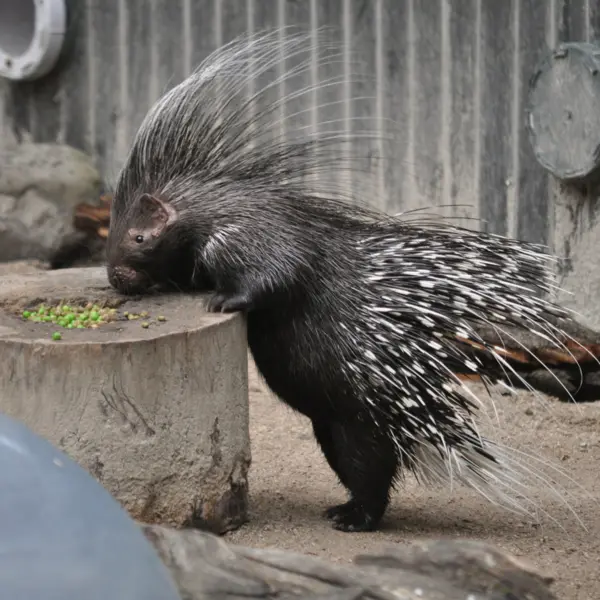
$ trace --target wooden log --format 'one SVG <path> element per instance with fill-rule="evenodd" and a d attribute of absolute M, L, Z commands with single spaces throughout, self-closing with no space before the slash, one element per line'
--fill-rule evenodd
<path fill-rule="evenodd" d="M 507 326 L 501 328 L 480 324 L 473 324 L 473 328 L 486 344 L 493 346 L 519 377 L 505 369 L 505 382 L 517 388 L 529 387 L 562 400 L 579 402 L 596 401 L 600 398 L 600 333 L 591 329 L 576 321 L 553 324 L 562 329 L 566 335 L 557 337 L 557 342 L 563 345 L 560 347 L 526 330 Z M 490 361 L 485 345 L 465 338 L 457 340 L 462 352 L 470 352 L 485 364 Z M 460 378 L 476 380 L 478 376 L 456 373 Z"/>
<path fill-rule="evenodd" d="M 89 232 L 105 239 L 107 237 L 100 231 L 107 230 L 110 222 L 110 218 L 111 196 L 103 195 L 100 199 L 100 204 L 97 206 L 86 203 L 81 203 L 75 207 L 73 218 L 73 225 L 77 230 Z"/>
<path fill-rule="evenodd" d="M 208 532 L 172 529 L 160 526 L 142 526 L 144 533 L 157 550 L 178 586 L 181 596 L 187 600 L 267 598 L 287 598 L 351 600 L 359 599 L 392 600 L 556 600 L 549 587 L 553 580 L 527 564 L 491 545 L 482 542 L 465 540 L 439 540 L 408 546 L 389 546 L 377 554 L 357 556 L 350 567 L 331 564 L 319 559 L 274 549 L 256 549 L 232 545 Z"/>
<path fill-rule="evenodd" d="M 600 124 L 600 46 L 594 43 L 580 42 L 562 43 L 545 57 L 531 78 L 528 102 L 526 123 L 535 157 L 544 168 L 560 180 L 577 183 L 598 183 L 600 160 L 597 135 Z"/>
<path fill-rule="evenodd" d="M 105 248 L 110 222 L 110 211 L 112 199 L 110 195 L 105 194 L 101 196 L 98 204 L 80 203 L 75 207 L 73 215 L 73 230 L 68 232 L 50 254 L 48 260 L 51 269 L 55 270 L 81 266 L 90 266 L 104 263 L 105 257 Z"/>
<path fill-rule="evenodd" d="M 23 275 L 7 275 L 0 278 L 0 411 L 21 421 L 61 449 L 94 475 L 133 516 L 141 521 L 177 525 L 200 525 L 222 532 L 238 526 L 247 519 L 247 470 L 250 462 L 248 416 L 247 357 L 244 322 L 240 315 L 206 314 L 201 297 L 181 294 L 127 299 L 117 295 L 107 282 L 105 268 L 82 268 Z M 66 301 L 70 304 L 92 302 L 115 308 L 114 321 L 100 325 L 95 329 L 64 329 L 50 322 L 32 322 L 21 317 L 23 309 Z M 150 316 L 130 320 L 126 314 L 147 311 Z M 58 329 L 63 334 L 60 342 L 50 339 Z"/>

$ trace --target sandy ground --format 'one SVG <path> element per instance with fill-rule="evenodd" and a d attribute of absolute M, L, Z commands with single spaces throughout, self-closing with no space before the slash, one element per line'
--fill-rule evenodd
<path fill-rule="evenodd" d="M 568 490 L 569 504 L 587 528 L 586 532 L 568 509 L 541 485 L 532 488 L 532 496 L 539 507 L 550 514 L 536 522 L 517 516 L 491 504 L 476 494 L 462 488 L 443 489 L 418 486 L 411 478 L 395 494 L 380 531 L 372 533 L 345 533 L 334 530 L 320 514 L 326 506 L 344 501 L 346 495 L 327 465 L 312 437 L 309 422 L 274 398 L 259 379 L 251 363 L 250 395 L 251 399 L 251 430 L 253 462 L 250 475 L 250 523 L 226 536 L 232 542 L 257 547 L 275 547 L 320 556 L 333 561 L 349 562 L 355 555 L 392 543 L 406 544 L 417 539 L 451 536 L 486 540 L 528 560 L 556 578 L 553 589 L 560 600 L 600 600 L 600 436 L 600 403 L 574 405 L 527 393 L 512 396 L 492 395 L 498 414 L 494 422 L 484 421 L 483 431 L 496 440 L 551 462 L 566 473 L 557 481 Z M 474 390 L 485 400 L 485 389 L 473 386 Z"/>

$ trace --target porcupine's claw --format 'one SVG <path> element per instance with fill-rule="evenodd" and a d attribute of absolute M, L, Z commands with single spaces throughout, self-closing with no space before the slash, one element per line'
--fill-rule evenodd
<path fill-rule="evenodd" d="M 207 302 L 206 307 L 207 311 L 212 312 L 219 312 L 226 313 L 242 311 L 246 310 L 249 307 L 250 303 L 246 297 L 241 295 L 230 295 L 216 292 L 212 295 Z"/>

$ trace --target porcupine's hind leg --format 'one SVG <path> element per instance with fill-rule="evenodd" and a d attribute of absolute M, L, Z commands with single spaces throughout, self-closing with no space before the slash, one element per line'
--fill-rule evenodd
<path fill-rule="evenodd" d="M 340 420 L 331 422 L 329 436 L 324 429 L 315 434 L 331 467 L 337 474 L 343 485 L 349 490 L 351 498 L 347 503 L 332 507 L 326 511 L 326 515 L 334 521 L 334 528 L 346 531 L 371 531 L 377 528 L 389 502 L 389 495 L 398 467 L 398 463 L 392 441 L 365 420 L 356 418 Z"/>
<path fill-rule="evenodd" d="M 315 437 L 330 467 L 336 474 L 341 483 L 347 488 L 344 476 L 339 467 L 339 462 L 336 457 L 335 448 L 332 435 L 332 420 L 318 419 L 320 420 L 313 419 L 312 424 Z M 353 510 L 356 505 L 355 500 L 351 498 L 348 502 L 328 508 L 324 512 L 325 517 L 337 522 L 341 518 Z"/>

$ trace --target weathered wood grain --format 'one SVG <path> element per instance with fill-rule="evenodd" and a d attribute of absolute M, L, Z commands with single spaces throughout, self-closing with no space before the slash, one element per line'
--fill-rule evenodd
<path fill-rule="evenodd" d="M 330 600 L 504 600 L 555 600 L 550 588 L 552 578 L 497 548 L 483 542 L 464 540 L 440 540 L 407 546 L 390 546 L 375 554 L 357 556 L 352 566 L 335 565 L 316 558 L 274 549 L 255 549 L 228 544 L 224 539 L 202 531 L 177 530 L 159 526 L 142 526 L 146 536 L 154 546 L 176 582 L 184 600 L 260 598 L 294 598 Z"/>

